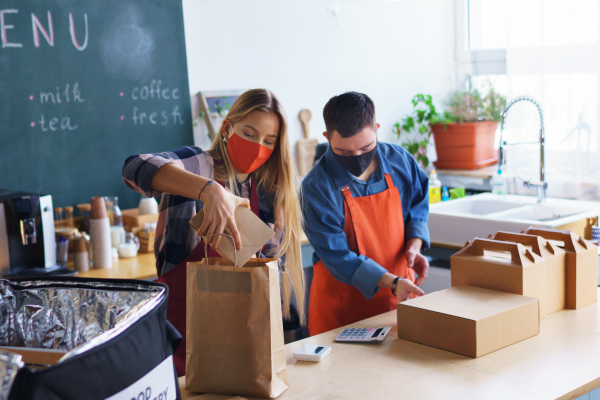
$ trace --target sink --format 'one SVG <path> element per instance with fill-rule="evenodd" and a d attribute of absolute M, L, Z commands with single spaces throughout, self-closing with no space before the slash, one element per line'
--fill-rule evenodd
<path fill-rule="evenodd" d="M 475 199 L 472 201 L 448 201 L 447 203 L 443 203 L 444 207 L 437 207 L 439 208 L 438 212 L 444 214 L 460 214 L 485 215 L 513 209 L 521 207 L 521 205 L 492 200 L 481 200 Z"/>
<path fill-rule="evenodd" d="M 600 214 L 600 203 L 564 199 L 548 198 L 544 204 L 537 203 L 537 198 L 531 196 L 509 195 L 504 199 L 498 200 L 490 192 L 430 205 L 430 214 L 428 224 L 430 231 L 432 244 L 453 247 L 463 247 L 466 242 L 477 237 L 484 238 L 498 231 L 519 232 L 531 226 L 538 226 L 574 230 L 576 224 L 581 231 L 585 228 L 588 218 L 597 218 Z"/>
<path fill-rule="evenodd" d="M 523 220 L 540 221 L 551 221 L 560 220 L 564 218 L 575 216 L 592 210 L 585 209 L 581 210 L 571 208 L 557 207 L 552 207 L 544 204 L 542 205 L 520 207 L 517 209 L 507 213 L 502 213 L 502 217 L 507 218 Z"/>

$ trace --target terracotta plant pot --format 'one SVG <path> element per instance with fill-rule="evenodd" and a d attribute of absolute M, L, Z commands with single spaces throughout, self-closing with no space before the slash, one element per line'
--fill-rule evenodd
<path fill-rule="evenodd" d="M 445 130 L 443 124 L 436 124 L 431 127 L 433 132 L 438 160 L 434 163 L 436 168 L 473 170 L 485 167 L 497 163 L 498 155 L 494 148 L 495 134 L 498 122 L 486 121 L 481 122 L 467 123 L 462 123 L 458 124 L 452 123 L 446 124 Z"/>

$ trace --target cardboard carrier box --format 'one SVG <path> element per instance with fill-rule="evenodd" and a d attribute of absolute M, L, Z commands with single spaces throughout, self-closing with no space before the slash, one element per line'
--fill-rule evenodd
<path fill-rule="evenodd" d="M 539 236 L 520 233 L 503 232 L 499 232 L 494 235 L 490 235 L 490 239 L 494 240 L 520 243 L 535 254 L 543 258 L 546 262 L 546 298 L 544 314 L 547 315 L 566 308 L 566 252 L 554 244 Z"/>
<path fill-rule="evenodd" d="M 468 285 L 531 297 L 539 299 L 540 307 L 539 319 L 545 318 L 547 309 L 546 280 L 546 261 L 521 244 L 512 242 L 507 242 L 476 238 L 457 253 L 451 256 L 451 286 Z"/>
<path fill-rule="evenodd" d="M 544 238 L 552 242 L 558 246 L 563 247 L 566 253 L 566 306 L 570 309 L 578 309 L 593 303 L 597 302 L 598 272 L 598 247 L 591 242 L 584 239 L 573 232 L 550 229 L 530 227 L 524 233 L 531 235 L 536 235 Z"/>
<path fill-rule="evenodd" d="M 399 338 L 473 357 L 479 357 L 533 336 L 539 334 L 539 299 L 470 286 L 457 286 L 400 303 L 397 307 L 398 329 Z"/>

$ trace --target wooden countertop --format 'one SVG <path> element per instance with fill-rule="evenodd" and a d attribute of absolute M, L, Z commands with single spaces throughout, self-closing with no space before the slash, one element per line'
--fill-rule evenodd
<path fill-rule="evenodd" d="M 140 279 L 144 280 L 156 278 L 157 276 L 154 253 L 138 253 L 137 257 L 129 258 L 119 258 L 118 262 L 113 264 L 113 268 L 103 269 L 90 269 L 89 271 L 79 272 L 74 276 L 81 277 L 103 278 L 116 279 Z"/>
<path fill-rule="evenodd" d="M 497 165 L 490 166 L 475 170 L 466 170 L 444 169 L 436 169 L 438 175 L 450 175 L 455 176 L 476 178 L 485 179 L 491 179 L 497 170 Z"/>
<path fill-rule="evenodd" d="M 334 339 L 342 328 L 289 344 L 285 346 L 290 388 L 278 398 L 282 400 L 297 399 L 420 399 L 574 399 L 600 386 L 600 309 L 597 303 L 578 310 L 563 310 L 550 315 L 540 322 L 540 334 L 534 337 L 476 359 L 399 339 L 396 330 L 396 312 L 392 311 L 348 326 L 351 327 L 374 327 L 392 325 L 392 329 L 382 344 L 349 344 L 335 343 Z M 320 363 L 297 362 L 293 357 L 293 351 L 305 343 L 333 346 L 331 354 Z M 206 400 L 219 400 L 230 399 L 234 396 L 189 393 L 184 391 L 184 379 L 180 378 L 183 399 Z"/>

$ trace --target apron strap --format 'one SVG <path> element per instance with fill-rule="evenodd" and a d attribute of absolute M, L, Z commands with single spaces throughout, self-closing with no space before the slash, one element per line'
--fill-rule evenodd
<path fill-rule="evenodd" d="M 251 210 L 255 213 L 255 215 L 259 216 L 259 208 L 257 190 L 257 189 L 254 176 L 252 173 L 251 178 L 251 185 L 250 202 L 250 206 Z M 217 181 L 215 182 L 219 183 L 222 187 L 227 188 L 225 183 L 223 182 Z"/>
<path fill-rule="evenodd" d="M 353 197 L 349 188 L 349 186 L 345 186 L 345 187 L 341 189 L 342 193 L 347 201 L 350 199 L 354 198 Z"/>
<path fill-rule="evenodd" d="M 395 186 L 392 179 L 390 174 L 385 174 L 385 179 L 388 186 L 388 189 L 394 188 Z"/>
<path fill-rule="evenodd" d="M 348 185 L 341 189 L 341 190 L 346 200 L 353 198 L 353 197 L 350 190 Z M 390 174 L 384 174 L 385 178 L 388 188 L 389 189 L 394 188 L 395 186 L 392 179 Z"/>
<path fill-rule="evenodd" d="M 255 215 L 259 216 L 259 208 L 257 190 L 255 179 L 254 175 L 252 173 L 251 178 L 251 188 L 250 205 L 251 209 L 255 214 Z"/>

